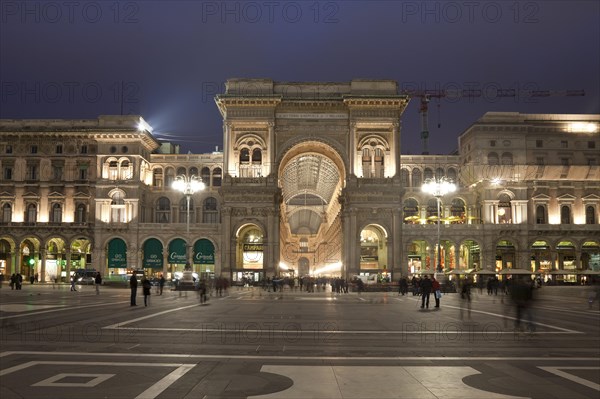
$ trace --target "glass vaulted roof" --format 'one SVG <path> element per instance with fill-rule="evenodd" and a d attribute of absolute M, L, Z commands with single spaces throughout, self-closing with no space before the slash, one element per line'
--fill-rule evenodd
<path fill-rule="evenodd" d="M 292 234 L 316 234 L 322 222 L 325 209 L 332 200 L 340 180 L 340 174 L 335 164 L 327 157 L 314 153 L 308 153 L 297 156 L 286 165 L 281 176 L 282 192 L 288 215 L 288 221 Z"/>

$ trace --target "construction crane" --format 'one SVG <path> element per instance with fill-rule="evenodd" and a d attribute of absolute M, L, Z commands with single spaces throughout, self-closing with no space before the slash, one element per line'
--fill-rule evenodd
<path fill-rule="evenodd" d="M 432 98 L 440 99 L 443 98 L 474 98 L 481 97 L 485 94 L 483 90 L 479 89 L 455 89 L 451 90 L 404 90 L 401 94 L 420 98 L 420 104 L 419 111 L 421 118 L 421 129 L 422 155 L 429 155 L 428 143 L 429 139 L 428 114 L 429 103 Z M 581 96 L 585 96 L 584 90 L 565 90 L 561 91 L 549 90 L 528 90 L 506 89 L 496 89 L 493 96 L 500 98 L 512 98 L 519 97 L 530 98 L 537 97 L 535 98 L 558 96 L 565 96 L 570 97 Z"/>

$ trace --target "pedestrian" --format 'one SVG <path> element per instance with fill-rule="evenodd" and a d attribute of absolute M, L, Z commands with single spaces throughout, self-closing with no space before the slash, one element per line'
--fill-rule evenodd
<path fill-rule="evenodd" d="M 430 295 L 432 288 L 432 282 L 429 277 L 429 275 L 425 275 L 423 280 L 421 281 L 419 286 L 420 288 L 422 298 L 421 303 L 421 308 L 429 308 L 429 303 Z"/>
<path fill-rule="evenodd" d="M 204 279 L 201 279 L 198 286 L 198 292 L 201 305 L 206 304 L 207 300 L 207 292 L 206 283 Z"/>
<path fill-rule="evenodd" d="M 96 295 L 99 295 L 100 291 L 100 286 L 102 283 L 102 278 L 100 272 L 97 272 L 96 276 L 95 277 L 95 281 Z"/>
<path fill-rule="evenodd" d="M 149 280 L 144 276 L 143 278 L 142 276 L 142 285 L 144 300 L 144 306 L 148 306 L 150 300 L 149 296 L 151 295 L 151 288 L 152 286 Z"/>
<path fill-rule="evenodd" d="M 137 290 L 138 284 L 135 272 L 134 272 L 131 277 L 129 282 L 131 293 L 130 306 L 136 306 L 136 300 Z"/>
<path fill-rule="evenodd" d="M 4 278 L 4 274 L 2 273 L 0 273 L 0 287 L 1 289 L 3 284 Z"/>
<path fill-rule="evenodd" d="M 74 273 L 72 274 L 70 282 L 71 282 L 70 291 L 77 291 L 75 284 L 76 284 L 76 274 Z"/>
<path fill-rule="evenodd" d="M 468 318 L 470 319 L 471 315 L 471 281 L 469 277 L 464 279 L 461 285 L 461 289 L 460 293 L 463 304 L 460 308 L 460 316 L 463 320 L 463 313 L 466 308 Z"/>
<path fill-rule="evenodd" d="M 438 280 L 436 280 L 434 275 L 432 279 L 432 291 L 434 295 L 436 306 L 435 304 L 435 308 L 440 308 L 440 299 L 442 295 L 441 292 L 441 286 Z"/>
<path fill-rule="evenodd" d="M 164 274 L 161 274 L 159 280 L 159 294 L 157 295 L 162 295 L 164 286 L 166 281 L 163 275 Z"/>
<path fill-rule="evenodd" d="M 16 286 L 16 284 L 17 278 L 15 273 L 13 273 L 10 278 L 9 283 L 9 287 L 10 285 L 11 290 L 14 290 Z"/>
<path fill-rule="evenodd" d="M 20 273 L 17 273 L 16 278 L 16 288 L 17 290 L 21 290 L 22 289 L 23 277 Z"/>
<path fill-rule="evenodd" d="M 531 333 L 535 332 L 535 323 L 534 325 L 531 309 L 531 304 L 533 300 L 533 281 L 527 281 L 526 277 L 518 277 L 511 282 L 509 289 L 509 293 L 515 307 L 515 332 L 522 332 L 521 319 L 526 316 L 528 323 L 528 329 Z"/>

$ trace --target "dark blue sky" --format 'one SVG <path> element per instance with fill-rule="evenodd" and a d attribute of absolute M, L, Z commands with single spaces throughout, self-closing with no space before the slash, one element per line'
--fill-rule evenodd
<path fill-rule="evenodd" d="M 528 113 L 600 113 L 600 1 L 259 1 L 255 2 L 185 1 L 0 1 L 0 118 L 94 118 L 101 114 L 121 114 L 121 91 L 123 91 L 123 113 L 141 114 L 154 127 L 156 136 L 180 143 L 183 151 L 206 152 L 222 146 L 222 120 L 213 100 L 228 78 L 241 77 L 271 78 L 277 81 L 348 81 L 354 78 L 395 79 L 404 88 L 454 89 L 483 88 L 487 94 L 477 99 L 441 99 L 439 109 L 433 101 L 430 113 L 430 152 L 446 154 L 456 148 L 458 135 L 487 111 L 510 111 Z M 419 154 L 421 150 L 418 98 L 413 100 L 403 116 L 403 153 Z M 514 89 L 585 90 L 586 97 L 514 98 L 497 99 L 494 94 L 497 87 Z"/>

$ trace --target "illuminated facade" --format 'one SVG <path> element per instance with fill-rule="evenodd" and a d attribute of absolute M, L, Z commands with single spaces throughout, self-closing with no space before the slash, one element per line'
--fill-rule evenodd
<path fill-rule="evenodd" d="M 39 274 L 40 279 L 65 278 L 72 270 L 93 268 L 116 280 L 135 268 L 172 277 L 189 265 L 196 272 L 257 280 L 278 274 L 372 275 L 397 279 L 399 275 L 432 270 L 438 264 L 437 229 L 440 220 L 441 264 L 444 269 L 486 269 L 492 271 L 517 267 L 543 272 L 555 279 L 575 280 L 581 270 L 600 270 L 600 115 L 488 113 L 461 134 L 456 155 L 401 155 L 401 116 L 410 98 L 398 93 L 397 82 L 356 80 L 345 83 L 280 83 L 264 80 L 230 80 L 216 102 L 223 117 L 224 151 L 210 154 L 180 154 L 166 151 L 140 116 L 102 116 L 94 120 L 0 120 L 0 212 L 0 264 L 3 273 Z M 421 191 L 424 180 L 444 176 L 458 183 L 458 190 L 441 198 L 441 216 L 435 198 Z M 201 177 L 207 188 L 190 196 L 190 221 L 187 233 L 187 197 L 170 186 L 181 175 Z"/>

